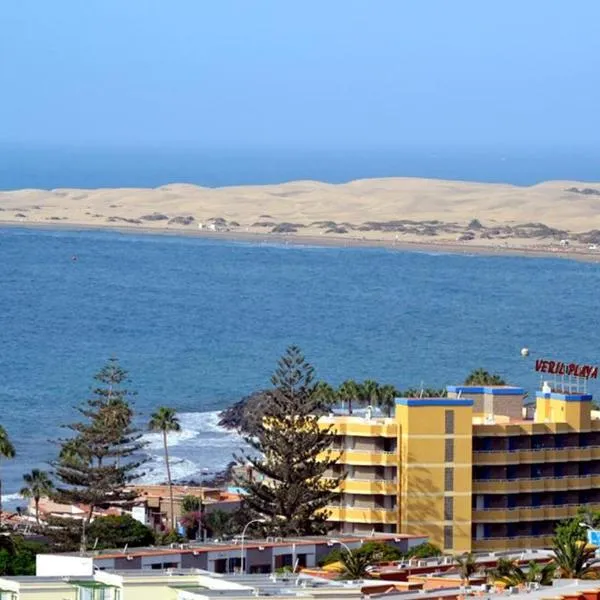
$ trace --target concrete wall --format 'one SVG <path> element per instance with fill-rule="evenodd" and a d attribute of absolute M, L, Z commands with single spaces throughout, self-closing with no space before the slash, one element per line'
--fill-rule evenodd
<path fill-rule="evenodd" d="M 94 560 L 90 557 L 70 556 L 66 555 L 38 554 L 36 557 L 36 576 L 89 576 L 93 575 Z"/>
<path fill-rule="evenodd" d="M 208 559 L 206 553 L 200 553 L 196 555 L 192 553 L 187 553 L 182 555 L 181 564 L 181 568 L 187 569 L 190 568 L 195 568 L 205 570 L 207 570 L 208 566 Z"/>
<path fill-rule="evenodd" d="M 471 506 L 472 484 L 472 413 L 473 401 L 469 399 L 425 398 L 421 399 L 396 399 L 396 417 L 400 433 L 399 448 L 402 459 L 398 498 L 400 533 L 428 536 L 430 541 L 447 552 L 467 552 L 471 550 L 471 531 L 472 513 Z M 446 451 L 446 441 L 451 441 L 453 458 L 448 459 Z M 451 514 L 447 514 L 446 501 L 450 502 Z"/>
<path fill-rule="evenodd" d="M 142 558 L 139 556 L 134 556 L 130 559 L 127 558 L 127 555 L 119 558 L 113 559 L 114 563 L 113 569 L 118 570 L 138 570 L 142 568 Z"/>

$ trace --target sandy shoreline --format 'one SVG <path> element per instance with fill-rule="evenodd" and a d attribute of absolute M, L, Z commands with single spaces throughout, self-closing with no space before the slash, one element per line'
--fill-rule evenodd
<path fill-rule="evenodd" d="M 495 247 L 461 243 L 445 242 L 401 241 L 381 239 L 335 238 L 324 236 L 316 236 L 292 234 L 266 234 L 246 232 L 214 232 L 210 231 L 150 228 L 127 226 L 112 226 L 70 223 L 17 223 L 0 220 L 0 229 L 39 229 L 49 231 L 110 231 L 130 235 L 138 234 L 195 237 L 216 241 L 229 241 L 260 245 L 278 245 L 343 248 L 354 249 L 369 249 L 378 248 L 408 252 L 509 257 L 555 258 L 576 260 L 587 262 L 600 263 L 600 252 L 587 252 L 583 249 L 573 248 L 557 248 L 550 250 L 539 248 L 511 246 Z"/>
<path fill-rule="evenodd" d="M 41 227 L 52 229 L 109 229 L 117 231 L 177 235 L 197 235 L 210 239 L 227 239 L 247 242 L 346 247 L 381 247 L 390 249 L 473 254 L 563 257 L 600 262 L 600 184 L 562 181 L 553 181 L 525 187 L 510 185 L 408 178 L 356 180 L 342 185 L 311 181 L 298 181 L 275 185 L 208 188 L 187 184 L 173 184 L 151 189 L 93 189 L 17 190 L 0 192 L 0 226 Z"/>

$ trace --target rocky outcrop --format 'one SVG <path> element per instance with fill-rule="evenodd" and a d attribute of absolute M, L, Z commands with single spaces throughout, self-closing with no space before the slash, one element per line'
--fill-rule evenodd
<path fill-rule="evenodd" d="M 220 418 L 219 425 L 227 429 L 236 430 L 242 433 L 251 435 L 257 423 L 261 421 L 264 415 L 265 403 L 269 393 L 267 390 L 253 393 L 249 396 L 243 398 L 231 406 L 220 413 Z"/>

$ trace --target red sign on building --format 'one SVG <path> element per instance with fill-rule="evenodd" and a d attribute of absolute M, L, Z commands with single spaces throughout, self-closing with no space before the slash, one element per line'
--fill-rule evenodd
<path fill-rule="evenodd" d="M 585 379 L 597 379 L 598 375 L 598 367 L 593 365 L 582 365 L 574 363 L 567 363 L 541 359 L 537 359 L 535 363 L 535 368 L 536 372 L 547 373 L 555 375 L 574 377 Z"/>

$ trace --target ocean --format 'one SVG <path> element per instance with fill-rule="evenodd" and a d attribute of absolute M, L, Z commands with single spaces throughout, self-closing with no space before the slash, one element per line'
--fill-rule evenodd
<path fill-rule="evenodd" d="M 66 433 L 60 426 L 77 418 L 74 406 L 89 397 L 93 374 L 113 355 L 130 371 L 141 426 L 158 405 L 176 407 L 184 430 L 170 439 L 176 479 L 199 479 L 226 466 L 242 440 L 218 427 L 218 411 L 243 396 L 267 385 L 276 361 L 288 344 L 300 344 L 322 378 L 336 384 L 346 378 L 372 378 L 399 386 L 439 386 L 460 382 L 471 369 L 484 367 L 533 392 L 539 381 L 532 369 L 535 356 L 595 363 L 599 272 L 597 265 L 546 258 L 463 256 L 378 249 L 324 248 L 249 244 L 171 236 L 0 228 L 0 419 L 16 445 L 16 459 L 0 461 L 0 472 L 8 505 L 18 504 L 22 474 L 34 467 L 46 468 L 58 450 L 55 441 Z M 0 146 L 0 189 L 82 187 L 158 186 L 177 181 L 209 186 L 273 183 L 301 179 L 341 182 L 364 177 L 407 176 L 456 179 L 529 185 L 549 179 L 596 181 L 600 159 L 596 150 L 435 149 L 332 151 L 145 149 Z M 144 481 L 162 481 L 165 477 L 160 438 L 147 433 L 149 459 Z M 531 348 L 530 359 L 520 357 L 521 347 Z"/>
<path fill-rule="evenodd" d="M 561 259 L 455 255 L 372 249 L 263 245 L 185 237 L 109 232 L 0 228 L 0 389 L 1 421 L 16 445 L 17 457 L 0 465 L 7 500 L 17 503 L 22 474 L 34 467 L 46 468 L 58 449 L 53 441 L 66 434 L 60 426 L 77 418 L 73 407 L 89 396 L 93 374 L 113 355 L 129 370 L 141 424 L 145 426 L 152 411 L 162 404 L 178 409 L 183 432 L 170 438 L 176 479 L 198 479 L 226 466 L 242 443 L 236 435 L 218 428 L 218 411 L 243 396 L 267 385 L 277 359 L 289 344 L 299 344 L 321 377 L 335 385 L 347 378 L 372 379 L 402 387 L 415 386 L 437 387 L 461 382 L 470 370 L 480 367 L 502 374 L 510 383 L 524 385 L 532 396 L 540 380 L 533 371 L 536 357 L 596 363 L 600 269 L 594 264 Z M 144 481 L 162 481 L 165 476 L 160 438 L 146 433 L 150 458 Z M 531 350 L 530 358 L 520 357 L 523 346 Z"/>
<path fill-rule="evenodd" d="M 345 150 L 233 149 L 200 149 L 160 147 L 142 149 L 113 147 L 109 148 L 28 146 L 0 145 L 0 190 L 35 188 L 155 187 L 171 183 L 191 183 L 211 187 L 233 185 L 278 183 L 295 180 L 315 180 L 337 183 L 363 178 L 402 176 L 530 185 L 549 180 L 598 181 L 600 154 L 597 148 L 520 148 L 491 146 L 470 148 L 444 147 Z"/>

